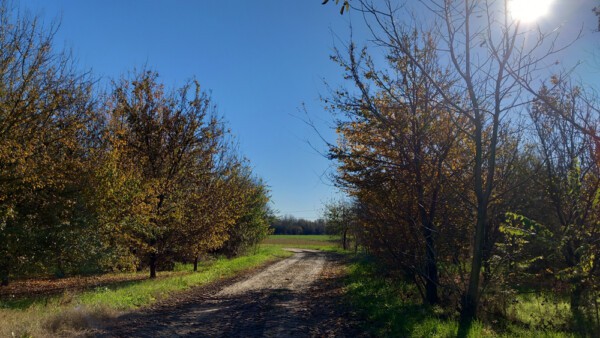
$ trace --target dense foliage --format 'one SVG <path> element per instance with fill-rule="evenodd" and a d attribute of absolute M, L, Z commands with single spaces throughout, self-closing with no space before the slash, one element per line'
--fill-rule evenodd
<path fill-rule="evenodd" d="M 509 18 L 504 6 L 495 2 L 461 1 L 432 1 L 435 5 L 422 9 L 433 12 L 427 20 L 407 19 L 411 16 L 391 2 L 381 6 L 365 1 L 356 3 L 371 26 L 372 44 L 360 50 L 353 41 L 331 57 L 343 68 L 350 87 L 334 88 L 325 100 L 327 108 L 336 115 L 337 144 L 330 144 L 329 157 L 337 163 L 336 185 L 348 194 L 351 202 L 329 206 L 326 218 L 344 233 L 348 231 L 364 249 L 374 256 L 392 272 L 413 283 L 425 304 L 442 306 L 450 314 L 460 313 L 462 334 L 466 332 L 475 317 L 510 317 L 510 299 L 524 289 L 532 289 L 541 294 L 557 292 L 567 298 L 575 327 L 585 334 L 599 333 L 600 327 L 598 320 L 600 229 L 600 127 L 599 102 L 594 95 L 559 72 L 544 73 L 541 60 L 560 51 L 553 37 L 558 31 L 533 34 Z M 370 49 L 385 53 L 382 58 L 371 57 Z M 533 39 L 535 34 L 536 44 L 527 43 L 520 39 Z"/>
<path fill-rule="evenodd" d="M 52 274 L 61 275 L 149 268 L 151 277 L 156 276 L 157 269 L 171 268 L 175 260 L 197 260 L 203 254 L 221 249 L 235 256 L 267 237 L 270 218 L 268 187 L 252 174 L 249 164 L 234 152 L 229 132 L 217 113 L 214 102 L 195 80 L 175 90 L 165 89 L 156 72 L 143 70 L 115 81 L 109 93 L 100 94 L 91 77 L 76 71 L 68 54 L 57 52 L 53 46 L 54 28 L 45 27 L 34 17 L 22 17 L 11 11 L 6 1 L 0 1 L 0 278 L 3 284 L 9 283 L 10 278 Z"/>

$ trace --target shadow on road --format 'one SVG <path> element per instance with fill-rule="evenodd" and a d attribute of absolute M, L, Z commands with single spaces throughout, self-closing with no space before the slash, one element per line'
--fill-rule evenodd
<path fill-rule="evenodd" d="M 270 267 L 242 281 L 226 287 L 220 290 L 234 290 L 229 292 L 213 292 L 208 295 L 197 292 L 190 293 L 189 296 L 172 304 L 167 304 L 145 311 L 126 315 L 102 332 L 101 337 L 174 337 L 178 336 L 203 337 L 354 337 L 366 335 L 357 330 L 357 326 L 352 314 L 342 301 L 340 266 L 337 255 L 321 252 L 299 252 L 294 256 Z"/>

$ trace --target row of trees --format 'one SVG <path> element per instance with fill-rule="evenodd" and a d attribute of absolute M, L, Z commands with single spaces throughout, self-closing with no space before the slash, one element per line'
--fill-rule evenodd
<path fill-rule="evenodd" d="M 35 17 L 19 17 L 3 0 L 0 4 L 0 278 L 4 286 L 13 277 L 50 273 L 58 275 L 149 267 L 151 277 L 155 277 L 157 269 L 169 266 L 175 260 L 196 260 L 201 254 L 218 250 L 227 255 L 235 255 L 260 241 L 267 233 L 271 215 L 268 205 L 269 198 L 266 186 L 253 175 L 247 162 L 236 153 L 231 137 L 208 95 L 193 80 L 176 90 L 166 90 L 155 72 L 143 71 L 114 82 L 109 93 L 99 93 L 90 75 L 77 72 L 68 54 L 55 52 L 52 43 L 54 28 L 45 29 Z"/>
<path fill-rule="evenodd" d="M 338 143 L 330 145 L 330 158 L 338 162 L 337 184 L 352 197 L 353 226 L 348 228 L 369 252 L 378 256 L 390 267 L 400 270 L 417 285 L 425 302 L 431 304 L 459 304 L 464 330 L 481 308 L 482 290 L 506 290 L 521 280 L 543 280 L 566 286 L 570 290 L 571 308 L 576 319 L 590 311 L 599 291 L 600 213 L 600 118 L 597 99 L 562 75 L 542 73 L 547 59 L 562 50 L 556 45 L 556 31 L 547 34 L 540 30 L 534 34 L 523 29 L 520 22 L 512 20 L 504 2 L 462 0 L 458 1 L 432 1 L 422 8 L 431 14 L 426 18 L 413 17 L 390 1 L 379 7 L 362 1 L 357 9 L 365 14 L 375 46 L 384 52 L 385 65 L 377 64 L 366 49 L 357 49 L 354 42 L 331 57 L 345 69 L 345 78 L 353 83 L 353 89 L 335 88 L 325 102 L 337 116 Z"/>
<path fill-rule="evenodd" d="M 307 220 L 302 218 L 298 218 L 287 215 L 289 216 L 284 216 L 273 221 L 271 225 L 274 234 L 295 235 L 321 235 L 326 233 L 326 225 L 325 220 L 321 219 L 314 220 Z"/>

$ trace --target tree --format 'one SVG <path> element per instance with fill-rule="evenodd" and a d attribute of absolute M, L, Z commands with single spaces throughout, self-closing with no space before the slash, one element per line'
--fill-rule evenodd
<path fill-rule="evenodd" d="M 524 94 L 524 83 L 531 84 L 542 61 L 559 51 L 551 38 L 553 33 L 545 34 L 541 29 L 534 44 L 523 43 L 529 35 L 520 22 L 511 19 L 506 2 L 500 4 L 490 1 L 432 1 L 424 6 L 433 19 L 410 20 L 410 14 L 399 20 L 397 16 L 399 10 L 389 1 L 379 7 L 370 2 L 362 1 L 360 10 L 369 16 L 375 44 L 393 49 L 397 55 L 402 55 L 415 65 L 431 83 L 432 87 L 453 112 L 452 116 L 467 120 L 461 131 L 473 146 L 471 192 L 473 199 L 474 216 L 472 231 L 472 255 L 468 285 L 463 297 L 461 313 L 462 334 L 476 315 L 480 296 L 480 277 L 485 258 L 485 248 L 493 246 L 488 242 L 491 223 L 490 207 L 498 192 L 498 155 L 502 146 L 501 135 L 511 133 L 507 123 L 510 116 L 516 116 L 521 110 L 522 105 L 528 101 L 528 96 Z M 449 83 L 438 81 L 421 59 L 419 50 L 405 40 L 405 36 L 427 25 L 431 28 L 432 34 L 439 37 L 435 47 L 442 54 L 438 57 L 451 74 L 452 90 L 448 91 L 445 86 Z M 462 98 L 457 100 L 451 93 L 463 93 Z"/>
<path fill-rule="evenodd" d="M 293 216 L 289 215 L 284 216 L 276 219 L 272 222 L 271 227 L 275 234 L 296 235 L 302 234 L 307 235 L 320 235 L 326 233 L 326 225 L 324 219 L 311 220 L 307 220 L 302 218 L 297 218 Z"/>
<path fill-rule="evenodd" d="M 92 83 L 88 76 L 76 73 L 71 59 L 67 54 L 57 52 L 52 48 L 54 27 L 44 28 L 36 17 L 23 17 L 13 14 L 6 1 L 0 1 L 0 278 L 4 286 L 8 283 L 10 274 L 22 270 L 44 270 L 44 265 L 50 265 L 62 271 L 66 262 L 81 258 L 78 254 L 88 252 L 84 249 L 86 234 L 92 234 L 93 220 L 86 208 L 89 195 L 85 193 L 93 167 L 91 163 L 101 124 L 98 116 L 94 112 L 94 101 L 92 95 Z"/>
<path fill-rule="evenodd" d="M 452 119 L 452 107 L 444 103 L 444 96 L 438 93 L 439 88 L 444 88 L 446 97 L 451 96 L 449 89 L 453 82 L 448 72 L 440 68 L 435 48 L 436 42 L 432 35 L 414 31 L 405 33 L 401 38 L 403 44 L 410 45 L 424 70 L 409 58 L 388 46 L 386 56 L 388 63 L 387 69 L 378 69 L 368 56 L 365 49 L 357 56 L 352 43 L 349 48 L 347 58 L 339 53 L 333 58 L 347 71 L 346 78 L 352 79 L 360 94 L 355 96 L 346 90 L 336 91 L 332 100 L 333 108 L 341 111 L 348 117 L 347 121 L 339 120 L 337 129 L 341 139 L 338 145 L 330 147 L 330 157 L 340 162 L 338 184 L 343 187 L 353 196 L 359 196 L 359 202 L 363 205 L 389 203 L 390 196 L 397 196 L 392 207 L 400 210 L 388 212 L 395 217 L 399 227 L 406 227 L 402 232 L 409 233 L 408 228 L 422 235 L 415 239 L 415 247 L 423 250 L 422 268 L 417 264 L 412 270 L 425 279 L 426 301 L 432 305 L 438 302 L 437 288 L 439 284 L 436 243 L 437 225 L 439 218 L 437 213 L 443 198 L 442 186 L 447 182 L 449 163 L 447 159 L 456 143 L 457 125 L 462 122 Z M 414 254 L 404 253 L 401 265 L 410 266 L 415 263 Z M 385 223 L 373 208 L 366 208 L 373 210 L 372 217 Z M 388 202 L 374 197 L 384 193 Z M 376 87 L 375 91 L 371 93 L 371 86 Z"/>
<path fill-rule="evenodd" d="M 350 5 L 349 0 L 344 0 L 340 8 L 340 14 L 343 14 L 345 10 L 346 12 L 350 9 Z M 326 5 L 329 1 L 330 0 L 324 0 L 322 3 L 322 5 Z M 339 0 L 335 0 L 335 5 L 339 5 Z"/>
<path fill-rule="evenodd" d="M 600 235 L 600 169 L 597 159 L 598 145 L 591 134 L 587 133 L 577 126 L 591 126 L 598 125 L 599 121 L 595 110 L 580 88 L 554 77 L 552 80 L 553 88 L 542 87 L 532 105 L 530 112 L 538 138 L 537 144 L 540 157 L 543 161 L 544 174 L 538 183 L 543 186 L 554 216 L 548 219 L 546 226 L 552 239 L 549 257 L 558 256 L 563 258 L 562 264 L 556 264 L 558 277 L 568 280 L 572 288 L 570 303 L 573 314 L 577 320 L 582 316 L 582 298 L 586 290 L 591 289 L 600 262 L 596 256 L 599 251 Z M 556 250 L 558 255 L 551 255 Z"/>
<path fill-rule="evenodd" d="M 236 198 L 236 208 L 240 214 L 233 226 L 228 229 L 228 239 L 218 251 L 230 257 L 237 256 L 246 252 L 251 248 L 256 248 L 272 231 L 270 225 L 274 219 L 273 213 L 269 205 L 270 199 L 266 185 L 259 179 L 252 176 L 252 172 L 248 166 L 242 165 L 234 174 L 232 184 L 235 184 L 235 189 L 239 194 Z"/>
<path fill-rule="evenodd" d="M 176 255 L 190 256 L 221 248 L 231 234 L 238 235 L 232 227 L 237 224 L 243 235 L 242 246 L 256 244 L 267 231 L 270 214 L 266 186 L 251 175 L 251 170 L 230 153 L 234 150 L 225 138 L 225 125 L 217 118 L 211 98 L 193 80 L 177 90 L 165 91 L 155 72 L 141 72 L 115 83 L 113 92 L 107 97 L 95 90 L 91 77 L 85 73 L 78 73 L 69 55 L 53 50 L 54 27 L 43 27 L 36 17 L 20 16 L 12 12 L 7 1 L 0 0 L 0 281 L 2 285 L 8 284 L 9 278 L 54 273 L 57 277 L 72 274 L 136 268 L 145 263 L 149 264 L 151 277 L 155 277 L 157 268 L 171 263 Z"/>
<path fill-rule="evenodd" d="M 185 225 L 183 202 L 187 197 L 183 186 L 201 163 L 206 163 L 216 150 L 216 141 L 220 132 L 217 119 L 214 114 L 214 107 L 208 95 L 202 92 L 196 82 L 188 83 L 177 91 L 167 93 L 162 85 L 157 82 L 158 74 L 148 71 L 137 73 L 133 81 L 122 80 L 114 90 L 107 109 L 110 113 L 113 138 L 111 149 L 115 154 L 121 172 L 127 173 L 135 186 L 135 206 L 129 210 L 129 215 L 123 219 L 125 232 L 135 243 L 138 249 L 147 256 L 151 278 L 155 278 L 157 267 L 162 257 L 174 250 L 169 245 Z"/>
<path fill-rule="evenodd" d="M 356 228 L 355 224 L 356 222 L 355 210 L 351 202 L 343 201 L 339 201 L 337 202 L 331 202 L 325 206 L 324 217 L 326 224 L 328 233 L 331 234 L 340 236 L 342 247 L 345 250 L 349 249 L 350 239 L 353 236 L 355 243 L 358 240 L 355 232 Z"/>
<path fill-rule="evenodd" d="M 227 144 L 221 144 L 219 151 L 212 160 L 204 165 L 204 169 L 198 168 L 188 182 L 188 197 L 185 201 L 185 223 L 187 224 L 182 233 L 181 244 L 183 250 L 191 253 L 194 264 L 194 271 L 197 271 L 198 261 L 201 255 L 221 248 L 229 238 L 229 232 L 243 214 L 240 206 L 244 193 L 237 184 L 237 172 L 241 162 L 235 157 L 228 154 L 230 150 Z"/>

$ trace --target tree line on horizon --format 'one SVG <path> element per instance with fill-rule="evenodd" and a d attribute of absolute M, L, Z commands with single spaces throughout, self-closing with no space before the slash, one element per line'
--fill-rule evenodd
<path fill-rule="evenodd" d="M 600 100 L 588 84 L 577 83 L 567 71 L 549 67 L 547 61 L 558 57 L 572 42 L 558 39 L 559 31 L 531 31 L 509 18 L 504 4 L 487 1 L 439 1 L 422 9 L 431 16 L 424 19 L 389 0 L 379 5 L 366 0 L 352 3 L 364 15 L 371 32 L 370 41 L 361 49 L 354 40 L 335 50 L 332 60 L 340 65 L 348 85 L 332 88 L 323 101 L 336 119 L 337 142 L 329 145 L 329 158 L 338 165 L 333 182 L 348 195 L 348 200 L 328 205 L 328 220 L 344 225 L 339 228 L 368 253 L 377 257 L 387 273 L 393 272 L 415 285 L 424 303 L 460 313 L 460 334 L 465 335 L 474 318 L 488 320 L 508 316 L 506 307 L 523 288 L 567 296 L 575 325 L 584 334 L 599 333 L 598 306 L 600 287 Z"/>
<path fill-rule="evenodd" d="M 166 89 L 156 72 L 143 69 L 113 81 L 111 89 L 106 92 L 99 91 L 95 79 L 87 73 L 78 72 L 72 58 L 68 53 L 56 51 L 53 45 L 54 27 L 46 27 L 34 16 L 23 16 L 13 11 L 8 1 L 0 1 L 0 282 L 6 286 L 10 279 L 47 275 L 61 276 L 112 271 L 127 271 L 148 268 L 151 277 L 155 277 L 157 270 L 170 269 L 176 261 L 196 262 L 203 255 L 212 251 L 234 257 L 257 244 L 268 234 L 272 213 L 269 207 L 269 192 L 263 181 L 255 176 L 247 160 L 237 152 L 232 135 L 217 112 L 215 103 L 194 79 L 175 89 Z"/>
<path fill-rule="evenodd" d="M 289 215 L 284 215 L 286 216 L 276 218 L 273 220 L 270 226 L 273 230 L 273 234 L 278 235 L 320 235 L 329 234 L 325 219 L 321 218 L 314 220 L 308 220 L 303 218 L 299 218 Z"/>

